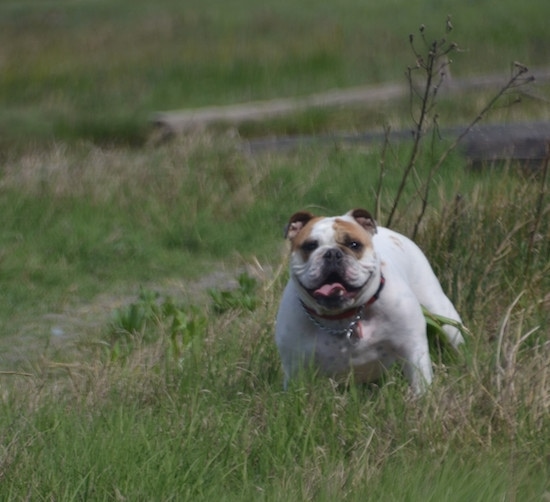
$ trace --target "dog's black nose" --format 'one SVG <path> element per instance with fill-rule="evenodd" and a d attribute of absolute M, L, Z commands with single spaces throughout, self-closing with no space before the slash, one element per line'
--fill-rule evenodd
<path fill-rule="evenodd" d="M 340 264 L 343 258 L 343 252 L 339 249 L 329 249 L 324 253 L 323 258 L 326 264 L 330 266 L 336 266 Z"/>

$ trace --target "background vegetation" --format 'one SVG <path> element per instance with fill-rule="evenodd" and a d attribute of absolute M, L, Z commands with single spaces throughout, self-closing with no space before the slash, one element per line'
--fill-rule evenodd
<path fill-rule="evenodd" d="M 421 209 L 418 195 L 424 180 L 431 179 L 429 206 L 416 237 L 473 334 L 456 362 L 434 352 L 436 381 L 429 396 L 412 401 L 397 370 L 378 385 L 343 389 L 324 381 L 299 381 L 287 393 L 281 390 L 282 377 L 272 335 L 277 302 L 286 276 L 281 231 L 289 214 L 300 208 L 334 214 L 359 205 L 374 209 L 381 159 L 385 161 L 379 213 L 388 215 L 411 150 L 408 143 L 362 146 L 325 143 L 285 152 L 247 153 L 242 137 L 263 134 L 410 127 L 410 106 L 406 101 L 362 108 L 314 111 L 234 131 L 200 131 L 155 147 L 147 142 L 150 115 L 159 110 L 301 95 L 337 87 L 402 80 L 406 67 L 415 63 L 407 38 L 425 23 L 430 36 L 439 37 L 450 13 L 460 48 L 451 69 L 454 77 L 501 71 L 505 82 L 513 59 L 537 68 L 549 61 L 546 0 L 532 0 L 529 9 L 512 1 L 464 3 L 395 0 L 375 6 L 353 0 L 326 5 L 311 2 L 121 1 L 0 2 L 0 212 L 3 221 L 0 236 L 0 498 L 7 500 L 263 500 L 544 500 L 550 494 L 549 256 L 548 183 L 544 171 L 524 171 L 511 164 L 473 172 L 457 150 L 434 175 L 428 170 L 448 144 L 448 137 L 423 146 L 392 226 L 410 235 Z M 526 94 L 508 93 L 488 119 L 502 121 L 548 118 L 547 89 L 539 85 Z M 443 124 L 466 123 L 488 100 L 486 92 L 441 98 L 438 109 Z M 522 95 L 523 106 L 507 106 Z"/>
<path fill-rule="evenodd" d="M 496 9 L 493 0 L 466 2 L 459 6 L 453 1 L 412 1 L 392 0 L 380 6 L 354 0 L 323 3 L 304 0 L 298 3 L 289 0 L 257 2 L 242 0 L 225 3 L 215 0 L 164 0 L 153 3 L 143 0 L 97 0 L 15 1 L 1 0 L 0 11 L 1 78 L 0 83 L 0 136 L 2 142 L 29 139 L 49 141 L 85 138 L 103 142 L 140 143 L 147 134 L 148 119 L 157 111 L 301 95 L 336 88 L 375 83 L 402 81 L 405 68 L 413 63 L 406 37 L 424 23 L 434 33 L 440 33 L 447 15 L 452 14 L 452 21 L 459 29 L 462 54 L 457 56 L 453 70 L 457 76 L 497 72 L 507 74 L 511 61 L 518 60 L 532 67 L 546 66 L 550 58 L 546 20 L 548 9 L 546 0 L 530 0 L 528 9 L 513 0 L 503 0 Z M 388 118 L 379 107 L 357 117 L 357 126 L 379 125 Z M 293 127 L 314 130 L 319 127 L 320 116 L 307 116 Z M 348 129 L 355 125 L 348 114 L 338 125 Z"/>

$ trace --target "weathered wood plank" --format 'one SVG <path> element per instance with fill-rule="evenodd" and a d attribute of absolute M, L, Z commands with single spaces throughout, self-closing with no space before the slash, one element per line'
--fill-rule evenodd
<path fill-rule="evenodd" d="M 251 102 L 240 104 L 161 112 L 155 114 L 152 118 L 153 123 L 162 135 L 179 134 L 202 128 L 218 123 L 237 125 L 247 121 L 257 121 L 266 120 L 306 110 L 312 108 L 325 108 L 339 106 L 348 106 L 374 104 L 405 97 L 409 91 L 405 84 L 386 84 L 378 86 L 357 87 L 349 89 L 333 90 L 299 98 L 290 98 Z M 474 89 L 497 87 L 506 84 L 507 77 L 500 74 L 462 79 L 450 78 L 443 92 L 462 92 Z M 550 68 L 546 69 L 536 69 L 531 72 L 537 81 L 550 81 Z"/>

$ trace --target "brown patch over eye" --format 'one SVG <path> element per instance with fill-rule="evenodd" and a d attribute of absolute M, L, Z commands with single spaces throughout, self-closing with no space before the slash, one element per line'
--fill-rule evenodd
<path fill-rule="evenodd" d="M 334 228 L 336 233 L 335 238 L 337 243 L 344 248 L 348 250 L 358 257 L 361 257 L 365 249 L 371 246 L 371 241 L 367 232 L 356 224 L 338 219 L 335 221 Z"/>
<path fill-rule="evenodd" d="M 310 247 L 312 242 L 316 243 L 317 248 L 318 244 L 316 240 L 311 238 L 311 229 L 316 222 L 322 218 L 316 217 L 307 222 L 298 234 L 291 240 L 292 246 L 292 251 L 300 250 L 304 253 L 304 245 L 306 248 Z M 309 249 L 310 254 L 314 249 Z"/>

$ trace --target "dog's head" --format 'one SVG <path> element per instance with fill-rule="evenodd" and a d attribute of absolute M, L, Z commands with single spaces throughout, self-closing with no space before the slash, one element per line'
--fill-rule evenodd
<path fill-rule="evenodd" d="M 332 217 L 317 217 L 308 212 L 297 212 L 290 219 L 285 232 L 291 244 L 290 274 L 297 287 L 302 302 L 320 314 L 339 313 L 365 303 L 376 291 L 379 285 L 380 269 L 379 259 L 374 250 L 372 237 L 376 232 L 376 224 L 369 212 L 363 209 L 355 209 L 342 216 Z"/>

